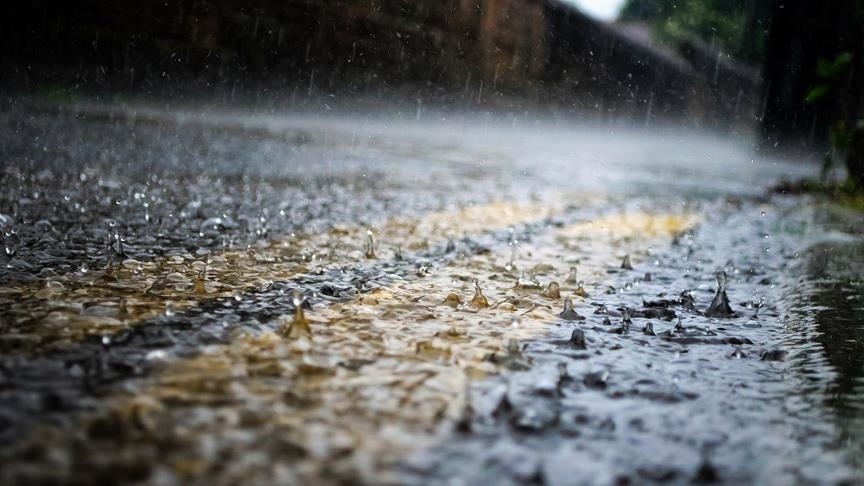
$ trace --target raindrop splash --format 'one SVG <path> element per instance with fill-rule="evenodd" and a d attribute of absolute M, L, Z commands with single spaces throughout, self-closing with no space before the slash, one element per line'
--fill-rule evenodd
<path fill-rule="evenodd" d="M 304 337 L 311 338 L 312 334 L 308 321 L 305 317 L 303 308 L 306 302 L 305 296 L 302 291 L 298 289 L 294 289 L 292 295 L 292 303 L 294 306 L 294 316 L 290 322 L 283 321 L 277 333 L 284 338 L 293 339 Z"/>
<path fill-rule="evenodd" d="M 474 279 L 475 293 L 471 301 L 471 305 L 476 308 L 486 308 L 490 306 L 487 299 L 484 295 L 477 279 Z"/>
<path fill-rule="evenodd" d="M 572 298 L 568 297 L 564 303 L 564 309 L 559 315 L 559 317 L 565 320 L 571 321 L 576 320 L 585 320 L 585 317 L 580 315 L 575 311 L 573 303 Z"/>
<path fill-rule="evenodd" d="M 726 272 L 721 270 L 716 273 L 715 275 L 717 282 L 718 288 L 714 298 L 708 309 L 706 310 L 705 315 L 708 317 L 736 317 L 730 306 L 726 290 L 727 288 L 727 277 Z"/>
<path fill-rule="evenodd" d="M 632 264 L 631 263 L 629 254 L 625 254 L 621 263 L 620 268 L 624 270 L 633 270 Z"/>
<path fill-rule="evenodd" d="M 376 259 L 377 257 L 374 250 L 374 241 L 373 234 L 371 230 L 367 230 L 366 234 L 366 238 L 364 248 L 364 254 L 367 259 Z"/>
<path fill-rule="evenodd" d="M 561 297 L 560 291 L 560 287 L 558 283 L 553 281 L 554 282 L 550 282 L 546 289 L 542 293 L 542 295 L 550 299 L 557 300 Z"/>

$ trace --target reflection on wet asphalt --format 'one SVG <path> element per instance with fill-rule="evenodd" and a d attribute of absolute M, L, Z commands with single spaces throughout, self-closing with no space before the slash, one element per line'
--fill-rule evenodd
<path fill-rule="evenodd" d="M 173 483 L 292 482 L 605 484 L 622 482 L 829 483 L 861 480 L 861 344 L 859 227 L 830 225 L 810 201 L 765 195 L 760 188 L 782 177 L 807 174 L 810 168 L 752 157 L 743 143 L 676 129 L 651 133 L 522 119 L 451 115 L 421 122 L 386 116 L 325 118 L 83 106 L 53 110 L 24 106 L 3 111 L 0 277 L 0 480 L 4 483 L 130 481 Z M 291 330 L 296 288 L 303 292 L 311 335 Z"/>

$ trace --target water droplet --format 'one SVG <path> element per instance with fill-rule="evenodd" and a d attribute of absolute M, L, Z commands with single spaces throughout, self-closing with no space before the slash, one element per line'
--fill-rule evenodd
<path fill-rule="evenodd" d="M 198 274 L 193 286 L 193 292 L 197 295 L 204 295 L 207 293 L 205 288 L 206 270 L 206 265 Z"/>
<path fill-rule="evenodd" d="M 574 295 L 584 298 L 588 297 L 588 293 L 587 292 L 584 288 L 584 282 L 580 280 L 577 285 L 577 287 L 575 291 L 574 290 Z"/>
<path fill-rule="evenodd" d="M 478 279 L 474 279 L 475 292 L 474 296 L 471 301 L 471 305 L 477 308 L 485 308 L 489 307 L 488 301 L 482 292 Z"/>
<path fill-rule="evenodd" d="M 510 259 L 504 268 L 508 272 L 516 270 L 517 247 L 514 245 L 511 251 Z"/>
<path fill-rule="evenodd" d="M 572 266 L 574 267 L 570 267 L 570 270 L 567 278 L 566 283 L 571 284 L 576 284 L 578 281 L 578 271 L 576 266 Z"/>
<path fill-rule="evenodd" d="M 374 242 L 373 233 L 371 230 L 367 230 L 366 235 L 366 239 L 364 249 L 364 254 L 367 259 L 377 259 L 374 249 Z"/>
<path fill-rule="evenodd" d="M 572 331 L 571 336 L 568 342 L 569 346 L 578 349 L 587 349 L 587 346 L 585 332 L 581 329 L 576 328 Z"/>
<path fill-rule="evenodd" d="M 623 259 L 620 268 L 626 270 L 633 270 L 631 263 L 629 254 L 626 254 Z"/>
<path fill-rule="evenodd" d="M 559 317 L 565 320 L 583 320 L 586 318 L 578 314 L 575 310 L 572 298 L 569 297 L 564 300 L 564 307 L 563 311 L 559 315 Z"/>
<path fill-rule="evenodd" d="M 292 319 L 286 322 L 284 319 L 277 332 L 282 337 L 290 339 L 296 339 L 302 337 L 311 338 L 312 334 L 309 324 L 304 314 L 305 297 L 303 293 L 300 289 L 294 289 L 292 293 L 292 303 L 294 307 L 294 314 Z"/>
<path fill-rule="evenodd" d="M 764 295 L 760 297 L 758 304 L 755 305 L 755 309 L 754 311 L 753 318 L 758 318 L 758 314 L 761 308 L 765 306 L 766 297 Z"/>
<path fill-rule="evenodd" d="M 454 293 L 449 293 L 442 304 L 453 308 L 457 308 L 462 305 L 462 300 L 458 295 Z"/>
<path fill-rule="evenodd" d="M 552 299 L 557 300 L 561 298 L 560 291 L 560 287 L 558 283 L 553 281 L 549 283 L 549 284 L 542 294 L 546 297 Z"/>
<path fill-rule="evenodd" d="M 175 315 L 174 307 L 172 303 L 170 302 L 166 302 L 164 310 L 164 315 L 167 317 L 171 317 Z"/>
<path fill-rule="evenodd" d="M 654 330 L 653 323 L 649 322 L 648 322 L 643 329 L 643 334 L 651 336 L 655 336 L 656 334 Z"/>
<path fill-rule="evenodd" d="M 163 360 L 167 358 L 167 353 L 163 350 L 154 350 L 149 352 L 145 355 L 145 359 L 149 361 L 154 361 Z"/>
<path fill-rule="evenodd" d="M 524 271 L 517 280 L 515 288 L 519 289 L 528 290 L 534 290 L 539 289 L 542 287 L 539 281 L 536 276 L 532 274 L 527 277 L 525 276 Z"/>

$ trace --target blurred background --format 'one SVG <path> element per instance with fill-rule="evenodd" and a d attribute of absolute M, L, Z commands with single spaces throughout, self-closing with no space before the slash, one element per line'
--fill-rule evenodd
<path fill-rule="evenodd" d="M 141 0 L 31 0 L 5 3 L 0 20 L 0 484 L 693 484 L 864 484 L 864 42 L 863 0 Z"/>
<path fill-rule="evenodd" d="M 530 110 L 649 124 L 659 120 L 757 134 L 759 146 L 821 154 L 830 144 L 830 132 L 840 124 L 849 139 L 862 110 L 864 84 L 861 80 L 862 9 L 858 0 L 838 0 L 828 8 L 808 1 L 754 0 L 306 0 L 243 0 L 110 2 L 91 0 L 73 2 L 38 0 L 8 6 L 0 23 L 2 89 L 62 99 L 85 95 L 148 97 L 175 101 L 197 97 L 216 102 L 253 102 L 291 109 L 368 109 L 382 103 L 420 112 L 427 106 L 506 110 Z"/>

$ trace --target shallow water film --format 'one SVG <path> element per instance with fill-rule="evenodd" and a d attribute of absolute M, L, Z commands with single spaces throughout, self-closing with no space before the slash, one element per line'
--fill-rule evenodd
<path fill-rule="evenodd" d="M 784 178 L 810 175 L 814 167 L 752 156 L 747 143 L 693 131 L 633 129 L 474 115 L 296 117 L 87 103 L 58 108 L 20 102 L 2 110 L 0 230 L 0 482 L 6 484 L 79 483 L 226 484 L 636 484 L 655 483 L 852 484 L 864 481 L 864 317 L 862 215 L 805 198 L 769 194 L 764 188 Z"/>

